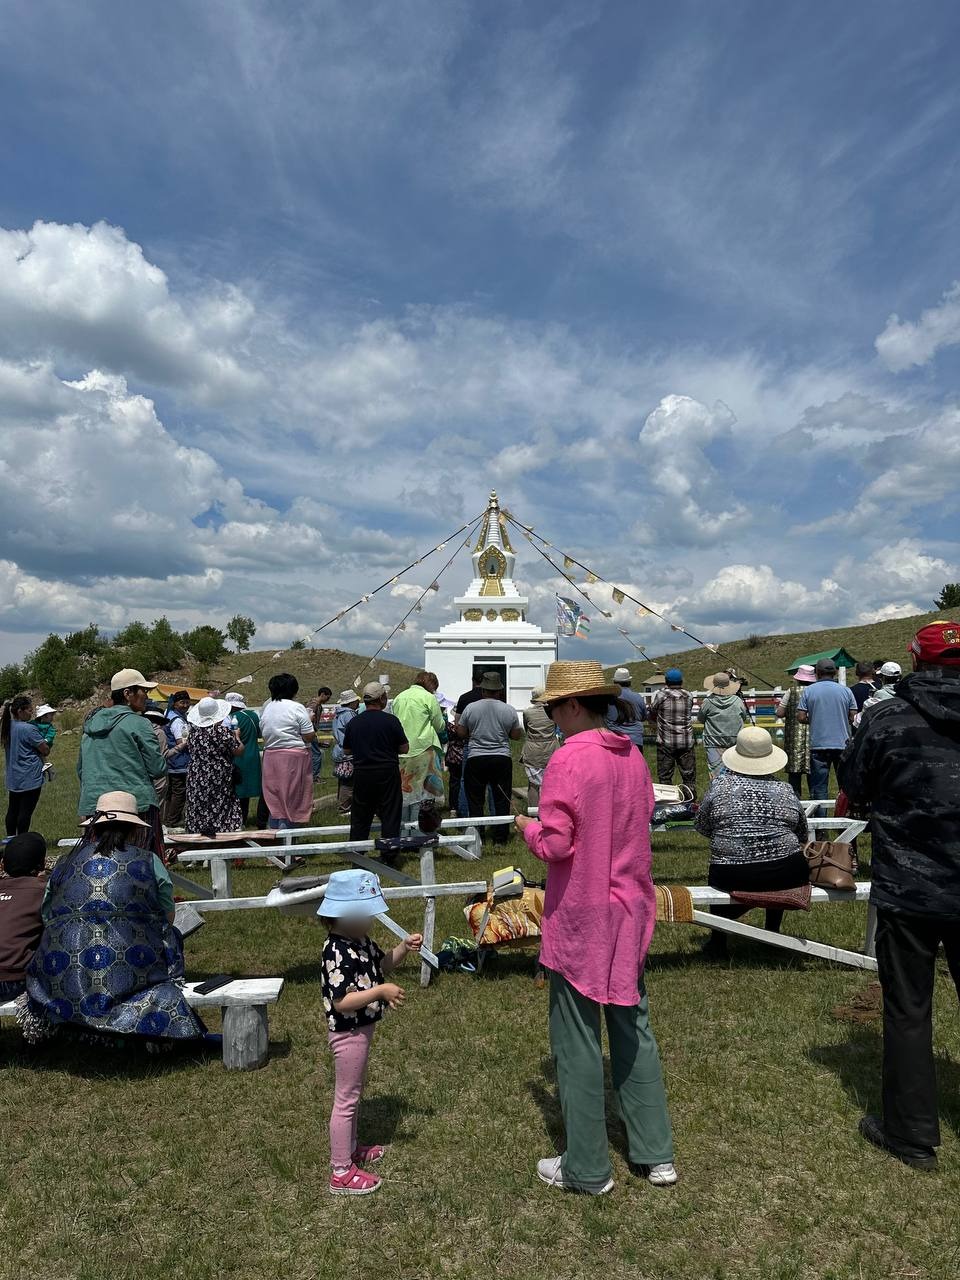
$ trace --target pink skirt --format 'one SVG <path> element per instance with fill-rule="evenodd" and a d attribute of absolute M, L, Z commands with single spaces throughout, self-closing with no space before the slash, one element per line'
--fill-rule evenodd
<path fill-rule="evenodd" d="M 280 819 L 300 825 L 307 823 L 312 813 L 313 793 L 311 754 L 309 749 L 292 747 L 267 749 L 263 752 L 262 765 L 262 795 L 272 818 Z"/>

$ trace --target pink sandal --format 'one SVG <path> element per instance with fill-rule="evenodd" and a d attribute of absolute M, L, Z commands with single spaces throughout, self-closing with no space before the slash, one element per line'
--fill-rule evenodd
<path fill-rule="evenodd" d="M 386 1152 L 385 1146 L 377 1144 L 375 1145 L 368 1145 L 358 1144 L 353 1154 L 353 1160 L 356 1165 L 365 1164 L 374 1164 L 381 1160 L 384 1156 Z"/>
<path fill-rule="evenodd" d="M 357 1168 L 355 1164 L 342 1174 L 331 1173 L 329 1188 L 330 1193 L 336 1195 L 344 1195 L 359 1196 L 373 1193 L 380 1189 L 382 1182 L 380 1178 Z"/>

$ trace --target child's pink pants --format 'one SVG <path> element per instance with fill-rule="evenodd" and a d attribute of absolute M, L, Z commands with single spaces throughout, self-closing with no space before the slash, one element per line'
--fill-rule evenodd
<path fill-rule="evenodd" d="M 359 1107 L 365 1080 L 370 1049 L 376 1024 L 370 1023 L 349 1032 L 329 1032 L 329 1042 L 334 1059 L 335 1071 L 335 1091 L 329 1126 L 331 1163 L 335 1170 L 345 1169 L 353 1163 L 353 1154 L 356 1148 Z"/>

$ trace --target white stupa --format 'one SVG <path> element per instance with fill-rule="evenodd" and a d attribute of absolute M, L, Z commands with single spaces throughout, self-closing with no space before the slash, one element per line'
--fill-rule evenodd
<path fill-rule="evenodd" d="M 547 666 L 557 657 L 556 633 L 543 631 L 526 620 L 528 598 L 521 595 L 512 577 L 516 558 L 496 492 L 492 492 L 472 557 L 474 575 L 466 594 L 453 600 L 460 613 L 459 620 L 425 636 L 425 668 L 436 673 L 442 692 L 454 700 L 471 688 L 473 668 L 498 671 L 505 681 L 508 702 L 520 710 L 530 704 L 532 690 L 544 684 Z"/>

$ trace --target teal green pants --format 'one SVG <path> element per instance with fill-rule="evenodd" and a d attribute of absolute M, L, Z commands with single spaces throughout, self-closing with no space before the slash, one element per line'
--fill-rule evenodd
<path fill-rule="evenodd" d="M 635 1006 L 601 1005 L 583 996 L 564 978 L 553 971 L 550 975 L 549 1021 L 551 1049 L 555 1059 L 559 1094 L 566 1135 L 566 1149 L 562 1165 L 564 1177 L 576 1183 L 602 1183 L 610 1177 L 611 1165 L 606 1127 L 603 1055 L 601 1045 L 601 1009 L 606 1022 L 609 1041 L 611 1073 L 618 1109 L 626 1129 L 630 1163 L 640 1165 L 673 1162 L 672 1134 L 657 1044 L 649 1022 L 648 1001 L 641 975 L 639 1003 Z"/>

